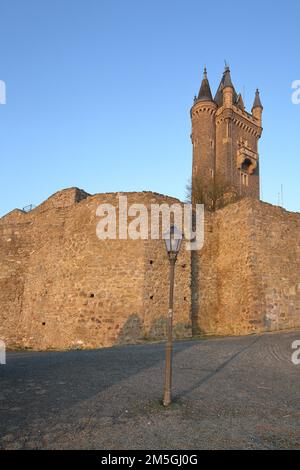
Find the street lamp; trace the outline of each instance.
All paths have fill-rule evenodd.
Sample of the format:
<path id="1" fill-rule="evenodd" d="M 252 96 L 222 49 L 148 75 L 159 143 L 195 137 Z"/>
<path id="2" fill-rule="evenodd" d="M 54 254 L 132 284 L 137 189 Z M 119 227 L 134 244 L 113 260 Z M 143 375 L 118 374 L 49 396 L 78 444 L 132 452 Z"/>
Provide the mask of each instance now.
<path id="1" fill-rule="evenodd" d="M 182 232 L 179 231 L 176 226 L 172 225 L 169 232 L 163 235 L 165 242 L 170 264 L 170 271 L 169 278 L 170 282 L 169 291 L 169 306 L 167 322 L 167 337 L 166 352 L 165 375 L 165 380 L 163 401 L 163 405 L 166 407 L 171 404 L 171 396 L 172 374 L 172 331 L 173 311 L 174 289 L 174 281 L 175 265 L 180 248 L 183 236 Z"/>

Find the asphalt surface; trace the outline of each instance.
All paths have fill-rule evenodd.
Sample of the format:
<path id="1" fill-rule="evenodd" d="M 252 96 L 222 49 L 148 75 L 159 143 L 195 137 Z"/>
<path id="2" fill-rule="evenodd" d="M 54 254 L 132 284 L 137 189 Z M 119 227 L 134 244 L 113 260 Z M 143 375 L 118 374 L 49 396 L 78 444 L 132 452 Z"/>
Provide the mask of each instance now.
<path id="1" fill-rule="evenodd" d="M 233 338 L 222 338 L 177 342 L 174 347 L 174 404 L 166 411 L 161 404 L 165 347 L 164 343 L 121 347 L 89 351 L 47 352 L 40 353 L 26 352 L 8 353 L 7 365 L 0 365 L 0 449 L 226 449 L 275 449 L 300 448 L 300 366 L 292 363 L 292 342 L 300 339 L 300 331 L 267 335 Z"/>

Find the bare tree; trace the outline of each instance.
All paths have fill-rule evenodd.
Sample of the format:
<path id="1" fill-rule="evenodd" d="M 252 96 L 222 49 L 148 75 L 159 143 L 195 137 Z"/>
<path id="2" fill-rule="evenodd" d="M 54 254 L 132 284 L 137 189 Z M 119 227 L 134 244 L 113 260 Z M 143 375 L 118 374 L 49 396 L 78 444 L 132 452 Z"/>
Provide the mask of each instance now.
<path id="1" fill-rule="evenodd" d="M 199 178 L 194 178 L 193 181 L 189 181 L 186 186 L 186 196 L 187 202 L 191 202 L 194 204 L 204 204 L 206 210 L 214 211 L 223 207 L 231 203 L 236 202 L 239 198 L 238 191 L 236 187 L 221 176 L 217 176 L 205 182 Z"/>

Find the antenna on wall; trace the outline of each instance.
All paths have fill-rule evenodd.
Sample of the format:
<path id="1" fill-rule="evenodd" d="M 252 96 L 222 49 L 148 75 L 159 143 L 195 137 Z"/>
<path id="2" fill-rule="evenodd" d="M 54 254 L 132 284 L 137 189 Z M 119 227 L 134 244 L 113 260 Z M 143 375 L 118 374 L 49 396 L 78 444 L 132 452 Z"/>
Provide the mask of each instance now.
<path id="1" fill-rule="evenodd" d="M 281 184 L 281 187 L 280 192 L 277 193 L 278 202 L 278 206 L 284 207 L 283 189 L 283 184 Z"/>

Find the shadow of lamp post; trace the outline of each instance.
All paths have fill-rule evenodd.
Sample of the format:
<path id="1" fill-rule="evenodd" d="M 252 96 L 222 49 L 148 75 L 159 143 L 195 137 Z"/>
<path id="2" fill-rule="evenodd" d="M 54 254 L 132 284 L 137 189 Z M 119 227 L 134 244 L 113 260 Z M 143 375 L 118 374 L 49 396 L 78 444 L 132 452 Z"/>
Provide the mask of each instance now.
<path id="1" fill-rule="evenodd" d="M 165 375 L 165 380 L 163 401 L 163 405 L 166 407 L 170 405 L 172 400 L 171 398 L 172 376 L 172 354 L 173 344 L 172 331 L 173 315 L 174 293 L 174 284 L 175 266 L 177 258 L 181 245 L 183 236 L 182 232 L 178 230 L 176 226 L 172 225 L 169 232 L 164 234 L 163 236 L 165 243 L 170 265 L 170 270 L 169 279 L 170 283 L 169 290 L 169 305 L 167 321 L 167 337 L 166 352 Z"/>

